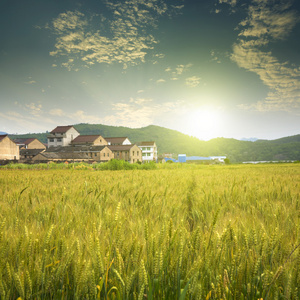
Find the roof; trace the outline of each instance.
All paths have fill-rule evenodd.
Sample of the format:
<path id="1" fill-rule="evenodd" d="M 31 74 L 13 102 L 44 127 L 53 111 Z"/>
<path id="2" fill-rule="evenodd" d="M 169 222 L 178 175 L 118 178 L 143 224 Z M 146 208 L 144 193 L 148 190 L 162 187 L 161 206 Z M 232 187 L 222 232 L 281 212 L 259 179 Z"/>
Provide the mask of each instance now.
<path id="1" fill-rule="evenodd" d="M 155 142 L 153 141 L 146 141 L 142 142 L 140 142 L 139 141 L 138 146 L 154 146 L 155 144 Z"/>
<path id="2" fill-rule="evenodd" d="M 125 137 L 108 137 L 104 139 L 106 140 L 106 141 L 110 143 L 117 143 L 121 144 L 127 139 L 129 138 Z"/>
<path id="3" fill-rule="evenodd" d="M 190 157 L 186 157 L 186 160 L 195 160 L 193 161 L 198 160 L 211 160 L 211 158 L 209 157 L 202 157 L 196 156 L 192 156 Z"/>
<path id="4" fill-rule="evenodd" d="M 177 162 L 179 161 L 177 161 L 173 158 L 164 157 L 166 158 L 162 158 L 167 162 L 168 161 Z"/>
<path id="5" fill-rule="evenodd" d="M 82 145 L 84 146 L 64 146 L 52 147 L 48 148 L 46 152 L 49 153 L 72 153 L 89 152 L 102 151 L 105 147 L 109 147 L 107 145 L 97 146 L 88 146 Z"/>
<path id="6" fill-rule="evenodd" d="M 107 147 L 112 151 L 128 151 L 134 146 L 136 146 L 136 144 L 132 144 L 128 145 L 108 145 Z"/>
<path id="7" fill-rule="evenodd" d="M 36 139 L 37 138 L 19 138 L 12 140 L 17 144 L 22 144 L 27 145 Z"/>
<path id="8" fill-rule="evenodd" d="M 52 152 L 44 152 L 39 154 L 48 159 L 89 159 L 88 155 L 85 153 L 70 153 L 58 152 L 60 153 Z"/>
<path id="9" fill-rule="evenodd" d="M 25 155 L 36 155 L 46 150 L 44 149 L 21 149 L 20 151 L 20 155 L 24 156 Z"/>
<path id="10" fill-rule="evenodd" d="M 52 129 L 51 133 L 66 133 L 69 129 L 74 128 L 76 130 L 72 125 L 67 125 L 69 126 L 57 126 L 53 131 Z"/>
<path id="11" fill-rule="evenodd" d="M 0 135 L 0 141 L 6 137 L 8 136 L 6 135 Z"/>
<path id="12" fill-rule="evenodd" d="M 75 138 L 75 139 L 71 142 L 75 144 L 76 143 L 86 143 L 93 142 L 98 138 L 103 136 L 99 135 L 79 135 L 79 136 Z"/>

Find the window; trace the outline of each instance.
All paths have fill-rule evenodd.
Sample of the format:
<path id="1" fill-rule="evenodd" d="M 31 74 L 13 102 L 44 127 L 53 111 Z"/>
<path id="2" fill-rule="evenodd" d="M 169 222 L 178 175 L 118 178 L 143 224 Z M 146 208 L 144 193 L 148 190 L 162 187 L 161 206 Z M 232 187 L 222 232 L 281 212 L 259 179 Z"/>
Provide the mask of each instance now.
<path id="1" fill-rule="evenodd" d="M 54 140 L 55 139 L 51 138 L 50 137 L 49 142 L 54 142 Z"/>
<path id="2" fill-rule="evenodd" d="M 139 156 L 139 151 L 137 151 L 137 156 Z"/>
<path id="3" fill-rule="evenodd" d="M 147 156 L 151 156 L 151 154 L 149 153 L 147 153 Z"/>
<path id="4" fill-rule="evenodd" d="M 132 153 L 133 157 L 134 155 L 134 150 Z"/>
<path id="5" fill-rule="evenodd" d="M 152 149 L 149 147 L 147 147 L 147 150 L 150 151 Z"/>
<path id="6" fill-rule="evenodd" d="M 146 156 L 146 153 L 142 153 L 142 156 Z"/>
<path id="7" fill-rule="evenodd" d="M 103 157 L 105 157 L 105 153 L 103 153 Z"/>
<path id="8" fill-rule="evenodd" d="M 107 153 L 108 158 L 109 157 L 109 153 Z"/>
<path id="9" fill-rule="evenodd" d="M 61 138 L 57 138 L 57 142 L 62 142 L 62 139 Z"/>
<path id="10" fill-rule="evenodd" d="M 97 153 L 95 153 L 94 155 L 96 158 L 97 154 Z"/>

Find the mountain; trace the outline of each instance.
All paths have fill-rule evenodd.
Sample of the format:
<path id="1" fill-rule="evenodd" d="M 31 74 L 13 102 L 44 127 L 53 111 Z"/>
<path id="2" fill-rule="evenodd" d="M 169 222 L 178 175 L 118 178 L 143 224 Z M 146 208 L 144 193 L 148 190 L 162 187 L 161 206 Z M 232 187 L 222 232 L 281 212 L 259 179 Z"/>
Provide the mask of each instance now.
<path id="1" fill-rule="evenodd" d="M 6 135 L 8 133 L 0 131 L 0 135 Z"/>
<path id="2" fill-rule="evenodd" d="M 239 139 L 242 141 L 249 141 L 254 142 L 258 140 L 258 138 L 253 137 L 251 138 L 245 138 Z"/>
<path id="3" fill-rule="evenodd" d="M 181 133 L 177 131 L 158 126 L 152 125 L 141 128 L 132 128 L 112 126 L 97 124 L 78 124 L 73 126 L 79 131 L 81 135 L 96 134 L 100 134 L 104 137 L 128 137 L 132 143 L 136 143 L 140 141 L 155 141 L 158 147 L 159 154 L 168 153 L 193 155 L 202 156 L 217 156 L 225 155 L 229 158 L 231 162 L 256 161 L 298 160 L 300 160 L 300 134 L 298 135 L 272 140 L 243 141 L 234 139 L 222 138 L 217 138 L 207 141 L 202 141 L 194 137 Z M 11 139 L 24 137 L 29 138 L 34 137 L 45 143 L 47 142 L 47 132 L 45 133 L 37 133 L 21 135 L 9 135 Z"/>

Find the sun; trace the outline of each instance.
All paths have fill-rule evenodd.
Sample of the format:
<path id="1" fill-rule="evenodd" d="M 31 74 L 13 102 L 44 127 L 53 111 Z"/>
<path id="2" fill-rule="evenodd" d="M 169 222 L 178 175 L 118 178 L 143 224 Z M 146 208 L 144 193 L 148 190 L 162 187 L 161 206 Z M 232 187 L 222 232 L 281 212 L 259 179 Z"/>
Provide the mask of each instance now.
<path id="1" fill-rule="evenodd" d="M 201 139 L 207 140 L 217 136 L 222 122 L 222 118 L 219 109 L 212 107 L 207 106 L 203 106 L 192 111 L 186 116 L 186 130 L 192 135 Z"/>

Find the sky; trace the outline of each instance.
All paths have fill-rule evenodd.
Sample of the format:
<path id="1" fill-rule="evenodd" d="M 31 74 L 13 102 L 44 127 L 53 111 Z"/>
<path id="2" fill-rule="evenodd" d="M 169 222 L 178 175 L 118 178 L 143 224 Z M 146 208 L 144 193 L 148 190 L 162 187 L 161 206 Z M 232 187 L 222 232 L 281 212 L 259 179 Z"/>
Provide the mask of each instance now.
<path id="1" fill-rule="evenodd" d="M 99 124 L 137 128 L 153 125 L 163 126 L 205 140 L 220 137 L 240 139 L 254 137 L 262 139 L 271 139 L 300 134 L 300 1 L 286 0 L 111 0 L 0 0 L 0 130 L 12 134 L 49 132 L 59 125 L 72 125 L 82 123 Z"/>

